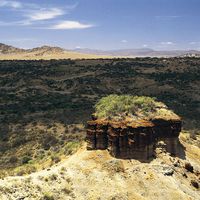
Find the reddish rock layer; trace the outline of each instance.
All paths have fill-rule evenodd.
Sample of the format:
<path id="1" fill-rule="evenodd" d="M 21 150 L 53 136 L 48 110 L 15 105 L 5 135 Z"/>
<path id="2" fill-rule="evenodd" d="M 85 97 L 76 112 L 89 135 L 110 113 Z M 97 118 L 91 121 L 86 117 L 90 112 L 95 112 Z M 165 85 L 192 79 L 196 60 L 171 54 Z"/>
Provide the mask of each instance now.
<path id="1" fill-rule="evenodd" d="M 100 150 L 108 149 L 111 155 L 115 157 L 123 158 L 148 159 L 152 157 L 154 153 L 154 149 L 157 141 L 161 140 L 165 142 L 167 151 L 172 154 L 176 154 L 177 148 L 177 141 L 179 134 L 181 130 L 181 121 L 165 121 L 161 119 L 156 119 L 158 120 L 150 121 L 141 120 L 133 121 L 126 120 L 122 123 L 118 122 L 103 120 L 93 120 L 88 122 L 87 133 L 87 138 L 86 136 L 87 144 L 87 149 L 89 150 L 102 149 Z"/>

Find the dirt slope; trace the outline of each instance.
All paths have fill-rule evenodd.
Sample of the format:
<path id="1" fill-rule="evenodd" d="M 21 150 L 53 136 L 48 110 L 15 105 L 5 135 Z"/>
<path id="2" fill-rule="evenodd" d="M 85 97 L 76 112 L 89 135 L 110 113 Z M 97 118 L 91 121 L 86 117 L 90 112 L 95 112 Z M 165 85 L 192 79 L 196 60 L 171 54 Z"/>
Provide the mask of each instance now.
<path id="1" fill-rule="evenodd" d="M 191 180 L 199 181 L 199 176 L 197 172 L 200 170 L 200 148 L 182 141 L 186 149 L 186 157 L 183 159 L 175 157 L 173 158 L 163 152 L 159 154 L 157 158 L 148 163 L 142 163 L 136 160 L 121 160 L 113 158 L 109 155 L 107 151 L 86 151 L 84 146 L 75 154 L 64 161 L 48 169 L 22 177 L 8 177 L 0 181 L 0 200 L 14 200 L 18 199 L 31 200 L 48 199 L 65 200 L 69 199 L 86 200 L 109 200 L 113 199 L 124 200 L 152 200 L 156 199 L 161 200 L 196 200 L 200 198 L 200 190 L 191 185 Z M 194 167 L 194 173 L 189 172 L 184 168 L 185 162 L 190 162 Z"/>

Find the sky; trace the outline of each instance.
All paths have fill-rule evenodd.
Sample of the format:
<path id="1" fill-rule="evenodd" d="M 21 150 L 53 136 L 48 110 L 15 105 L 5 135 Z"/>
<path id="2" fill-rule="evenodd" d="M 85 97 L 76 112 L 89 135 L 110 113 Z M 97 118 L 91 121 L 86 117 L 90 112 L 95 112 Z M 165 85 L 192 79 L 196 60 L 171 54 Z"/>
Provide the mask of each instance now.
<path id="1" fill-rule="evenodd" d="M 18 0 L 14 1 L 8 0 L 0 0 L 0 42 L 23 48 L 31 48 L 44 45 L 60 46 L 67 49 L 82 48 L 100 49 L 104 50 L 121 49 L 151 48 L 157 50 L 164 50 L 193 49 L 200 50 L 200 0 L 47 0 Z"/>

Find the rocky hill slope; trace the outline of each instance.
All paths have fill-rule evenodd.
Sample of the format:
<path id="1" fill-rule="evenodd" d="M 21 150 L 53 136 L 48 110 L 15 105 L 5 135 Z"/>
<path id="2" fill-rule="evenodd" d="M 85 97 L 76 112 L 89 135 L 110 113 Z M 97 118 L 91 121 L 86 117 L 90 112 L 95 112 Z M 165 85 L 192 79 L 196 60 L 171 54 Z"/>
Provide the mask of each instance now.
<path id="1" fill-rule="evenodd" d="M 18 48 L 8 45 L 6 45 L 2 43 L 0 43 L 0 55 L 1 57 L 3 53 L 3 55 L 6 54 L 19 54 L 25 52 L 25 50 L 23 49 Z"/>
<path id="2" fill-rule="evenodd" d="M 181 135 L 181 141 L 185 148 L 186 156 L 180 155 L 177 157 L 171 157 L 162 150 L 161 146 L 157 148 L 157 157 L 147 163 L 143 163 L 136 160 L 122 160 L 111 157 L 106 150 L 90 151 L 86 151 L 84 146 L 75 154 L 52 167 L 27 176 L 9 177 L 0 180 L 0 200 L 12 199 L 35 200 L 47 199 L 56 200 L 70 200 L 74 199 L 81 200 L 109 200 L 113 199 L 120 200 L 152 200 L 156 199 L 163 200 L 173 200 L 177 199 L 188 200 L 194 200 L 199 199 L 200 195 L 199 184 L 200 172 L 200 160 L 199 156 L 200 152 L 199 148 L 184 141 L 186 136 Z"/>
<path id="3" fill-rule="evenodd" d="M 199 125 L 200 113 L 199 109 L 200 97 L 199 89 L 200 81 L 200 60 L 196 58 L 172 58 L 169 59 L 145 58 L 138 59 L 70 60 L 32 61 L 0 61 L 0 175 L 4 176 L 2 170 L 9 167 L 9 174 L 16 174 L 20 173 L 25 174 L 40 169 L 37 163 L 44 163 L 46 167 L 57 160 L 64 155 L 68 155 L 68 151 L 69 145 L 75 145 L 85 138 L 85 131 L 83 125 L 74 126 L 71 124 L 85 124 L 94 110 L 93 107 L 98 100 L 105 95 L 114 94 L 144 95 L 155 97 L 160 101 L 164 102 L 169 108 L 182 117 L 184 129 L 191 130 L 191 137 L 195 139 L 199 133 Z M 19 166 L 25 166 L 25 169 L 18 169 L 13 172 L 10 168 Z"/>
<path id="4" fill-rule="evenodd" d="M 168 186 L 170 193 L 175 194 L 178 189 L 178 197 L 190 197 L 196 200 L 197 192 L 191 181 L 196 179 L 194 173 L 184 175 L 180 175 L 165 176 L 153 168 L 156 181 L 144 183 L 136 177 L 143 175 L 146 181 L 145 170 L 152 166 L 133 161 L 134 166 L 128 166 L 125 175 L 130 178 L 123 179 L 119 186 L 117 180 L 121 180 L 121 176 L 108 176 L 109 172 L 102 170 L 105 161 L 93 163 L 94 157 L 103 158 L 108 154 L 89 154 L 85 151 L 71 158 L 75 165 L 65 160 L 66 156 L 71 155 L 83 141 L 86 133 L 84 125 L 94 111 L 93 106 L 103 96 L 111 94 L 124 94 L 156 97 L 183 118 L 183 128 L 189 130 L 184 142 L 191 143 L 186 153 L 191 157 L 181 157 L 182 167 L 186 161 L 195 166 L 199 158 L 198 148 L 200 144 L 199 135 L 199 109 L 200 95 L 199 91 L 200 79 L 200 60 L 196 58 L 171 58 L 167 59 L 149 58 L 139 58 L 135 59 L 110 59 L 66 60 L 16 61 L 0 61 L 0 157 L 1 199 L 16 199 L 22 197 L 31 199 L 34 194 L 39 198 L 53 194 L 57 198 L 69 197 L 65 193 L 70 193 L 73 200 L 73 193 L 80 198 L 92 199 L 92 195 L 97 191 L 97 197 L 101 195 L 102 191 L 98 186 L 100 180 L 106 180 L 100 183 L 110 183 L 101 188 L 107 192 L 115 183 L 113 191 L 126 191 L 122 198 L 127 199 L 126 193 L 133 192 L 140 197 L 148 199 L 148 193 L 162 198 L 160 193 L 150 189 L 161 181 L 162 195 Z M 71 193 L 67 183 L 58 170 L 60 166 L 59 161 L 64 161 L 64 166 L 69 169 L 65 177 L 71 176 L 75 191 Z M 81 178 L 73 179 L 73 171 L 80 173 Z M 54 167 L 57 177 L 51 172 L 51 166 L 57 164 L 58 168 Z M 140 172 L 137 172 L 136 163 L 141 164 Z M 94 163 L 92 173 L 88 168 Z M 132 188 L 134 184 L 142 186 L 135 186 L 139 192 Z M 184 182 L 183 186 L 179 186 L 179 180 Z M 65 183 L 62 187 L 58 187 L 61 182 Z M 85 190 L 87 181 L 90 186 Z M 89 159 L 88 163 L 80 161 Z M 11 174 L 15 177 L 6 177 Z M 128 165 L 124 160 L 124 166 Z M 80 182 L 83 177 L 84 183 Z M 127 190 L 130 185 L 131 191 Z M 43 177 L 41 182 L 39 176 Z M 163 176 L 167 178 L 162 180 Z"/>
<path id="5" fill-rule="evenodd" d="M 0 60 L 38 60 L 43 59 L 47 60 L 54 59 L 65 59 L 72 58 L 70 59 L 89 58 L 93 58 L 110 57 L 108 56 L 103 56 L 92 54 L 80 53 L 70 50 L 66 50 L 62 48 L 58 47 L 47 46 L 43 46 L 31 49 L 26 49 L 16 48 L 12 46 L 7 45 L 0 43 Z"/>

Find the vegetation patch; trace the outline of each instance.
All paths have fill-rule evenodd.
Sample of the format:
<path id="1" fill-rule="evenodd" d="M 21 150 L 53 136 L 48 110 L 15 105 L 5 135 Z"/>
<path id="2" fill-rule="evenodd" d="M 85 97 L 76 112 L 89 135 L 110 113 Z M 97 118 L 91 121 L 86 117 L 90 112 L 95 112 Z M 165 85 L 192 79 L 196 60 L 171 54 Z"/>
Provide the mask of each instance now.
<path id="1" fill-rule="evenodd" d="M 50 125 L 34 123 L 31 123 L 22 130 L 16 126 L 10 127 L 10 132 L 18 130 L 18 135 L 14 133 L 12 135 L 7 141 L 4 141 L 4 153 L 0 154 L 0 162 L 1 160 L 0 169 L 0 177 L 4 177 L 8 175 L 16 175 L 21 176 L 29 174 L 37 171 L 43 169 L 47 168 L 59 162 L 64 159 L 68 156 L 74 154 L 82 144 L 84 140 L 85 134 L 84 126 L 81 124 L 67 125 L 63 126 L 63 125 L 59 123 L 55 123 Z M 16 139 L 21 137 L 21 141 L 24 137 L 26 142 L 13 145 Z"/>
<path id="2" fill-rule="evenodd" d="M 150 119 L 159 118 L 170 118 L 168 119 L 178 118 L 178 117 L 173 111 L 169 110 L 167 106 L 161 102 L 155 100 L 157 99 L 145 96 L 141 96 L 119 95 L 109 95 L 109 96 L 101 98 L 99 101 L 95 106 L 95 115 L 97 118 L 116 119 L 120 119 L 129 116 L 133 118 L 146 118 Z"/>
<path id="3" fill-rule="evenodd" d="M 141 114 L 149 116 L 149 112 L 154 111 L 154 101 L 163 102 L 176 113 L 184 119 L 183 128 L 189 130 L 193 129 L 197 130 L 191 135 L 196 146 L 200 146 L 199 139 L 200 115 L 200 92 L 199 88 L 200 72 L 200 58 L 148 58 L 122 59 L 118 59 L 48 60 L 0 61 L 0 85 L 1 89 L 0 94 L 0 176 L 15 175 L 13 168 L 20 168 L 21 174 L 32 171 L 27 166 L 34 166 L 33 171 L 48 167 L 74 152 L 71 147 L 84 141 L 85 133 L 84 128 L 77 128 L 71 124 L 84 124 L 90 117 L 94 110 L 93 105 L 103 97 L 111 94 L 124 95 L 130 97 L 136 95 L 140 98 L 136 104 L 136 106 L 130 106 L 127 102 L 128 111 L 132 117 L 137 117 Z M 117 118 L 127 114 L 123 104 L 116 107 L 123 113 L 116 117 L 112 109 L 103 113 L 99 112 L 100 116 L 114 116 Z M 159 109 L 158 116 L 163 115 L 169 116 L 167 109 Z M 146 98 L 141 98 L 142 96 L 156 97 L 158 100 Z M 26 169 L 21 171 L 21 167 Z"/>

